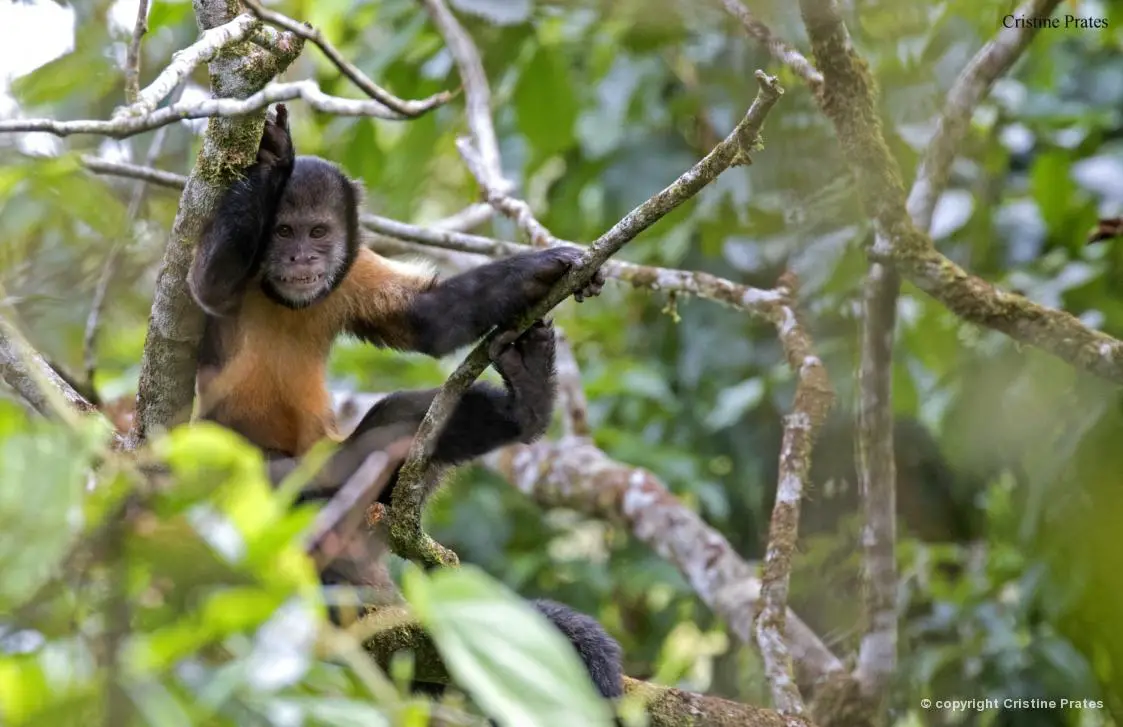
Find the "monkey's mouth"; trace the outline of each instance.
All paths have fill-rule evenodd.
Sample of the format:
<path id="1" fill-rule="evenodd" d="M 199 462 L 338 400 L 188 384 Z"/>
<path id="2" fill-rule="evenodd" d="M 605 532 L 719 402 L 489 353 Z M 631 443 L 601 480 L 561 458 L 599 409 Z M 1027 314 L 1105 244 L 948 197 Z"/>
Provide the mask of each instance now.
<path id="1" fill-rule="evenodd" d="M 311 287 L 316 286 L 323 282 L 325 277 L 323 273 L 308 273 L 300 275 L 283 275 L 278 277 L 279 282 L 287 286 L 298 287 Z"/>

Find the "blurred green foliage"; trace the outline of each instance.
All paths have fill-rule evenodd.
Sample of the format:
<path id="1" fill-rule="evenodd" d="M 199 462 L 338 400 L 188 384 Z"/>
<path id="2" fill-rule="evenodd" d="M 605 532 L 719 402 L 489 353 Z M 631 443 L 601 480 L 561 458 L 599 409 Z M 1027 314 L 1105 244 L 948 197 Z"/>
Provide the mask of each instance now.
<path id="1" fill-rule="evenodd" d="M 992 332 L 963 326 L 942 307 L 906 284 L 900 308 L 893 400 L 898 415 L 921 423 L 936 445 L 899 440 L 900 456 L 918 459 L 903 487 L 920 505 L 901 527 L 948 524 L 946 531 L 902 538 L 902 667 L 893 696 L 898 724 L 1093 725 L 1123 714 L 1123 580 L 1118 574 L 1122 422 L 1117 391 Z M 752 167 L 735 169 L 625 249 L 624 260 L 700 270 L 768 288 L 786 266 L 800 275 L 802 302 L 847 422 L 854 398 L 862 246 L 871 236 L 827 122 L 792 73 L 774 65 L 714 3 L 691 0 L 453 0 L 483 55 L 505 167 L 548 227 L 561 237 L 589 241 L 682 171 L 732 128 L 752 99 L 754 68 L 778 73 L 788 92 L 770 117 Z M 165 445 L 183 480 L 179 494 L 160 493 L 155 523 L 195 511 L 183 535 L 156 534 L 131 544 L 125 589 L 140 602 L 129 698 L 158 724 L 182 724 L 302 714 L 313 724 L 378 724 L 356 675 L 313 657 L 297 636 L 311 631 L 312 573 L 292 543 L 309 514 L 288 512 L 268 493 L 245 453 L 213 432 L 178 433 Z M 1123 4 L 1081 0 L 1078 13 L 1109 18 L 1106 31 L 1041 31 L 1025 57 L 977 109 L 932 226 L 939 250 L 973 272 L 1123 336 L 1123 245 L 1083 245 L 1096 217 L 1123 214 Z M 781 418 L 794 386 L 771 327 L 710 303 L 609 286 L 601 298 L 556 312 L 582 364 L 596 442 L 615 458 L 651 469 L 749 558 L 760 556 L 771 500 Z M 625 646 L 628 672 L 762 704 L 768 697 L 755 655 L 733 641 L 674 568 L 615 528 L 566 512 L 545 513 L 482 469 L 465 469 L 428 510 L 434 536 L 524 596 L 548 595 L 597 616 Z M 77 153 L 122 153 L 139 162 L 148 154 L 151 133 L 119 144 L 82 136 L 55 143 L 57 159 L 30 158 L 0 137 L 0 278 L 36 347 L 75 372 L 82 369 L 82 333 L 96 281 L 110 247 L 125 239 L 105 311 L 95 384 L 109 398 L 134 391 L 154 275 L 176 207 L 176 194 L 151 190 L 138 221 L 123 219 L 135 182 L 90 176 L 75 163 Z M 10 607 L 62 569 L 70 590 L 50 595 L 38 638 L 6 636 L 0 692 L 8 721 L 46 705 L 62 710 L 97 709 L 89 668 L 94 638 L 72 626 L 111 605 L 110 576 L 66 573 L 67 546 L 113 511 L 80 485 L 92 451 L 9 406 L 1 412 L 0 597 Z M 969 58 L 999 28 L 1003 2 L 863 0 L 843 4 L 852 34 L 879 80 L 885 134 L 910 180 L 948 89 Z M 461 99 L 419 120 L 401 124 L 327 116 L 293 104 L 293 132 L 301 152 L 335 159 L 366 185 L 372 211 L 420 223 L 455 212 L 479 196 L 453 145 L 466 130 Z M 357 66 L 401 96 L 418 98 L 459 85 L 450 55 L 413 0 L 285 0 L 275 9 L 316 24 Z M 113 23 L 107 0 L 69 4 L 77 18 L 74 50 L 11 85 L 26 115 L 105 119 L 123 99 L 116 62 L 129 31 Z M 792 599 L 845 654 L 860 631 L 859 559 L 853 517 L 803 537 Z M 332 360 L 338 388 L 369 391 L 437 385 L 453 365 L 341 342 Z M 145 46 L 142 84 L 196 35 L 190 2 L 154 2 Z M 1101 698 L 1106 709 L 943 712 L 919 709 L 920 698 Z M 173 128 L 157 160 L 160 167 L 186 173 L 199 142 L 187 122 Z M 285 75 L 317 78 L 328 93 L 357 94 L 313 47 Z M 764 0 L 752 9 L 784 37 L 803 42 L 797 4 Z M 846 438 L 825 437 L 817 454 L 824 462 L 850 456 Z M 819 481 L 808 504 L 847 515 Z M 497 219 L 481 232 L 513 239 L 513 225 Z M 112 493 L 132 487 L 123 475 L 99 486 Z M 932 474 L 930 457 L 942 458 L 950 476 Z M 951 536 L 968 522 L 973 547 Z M 488 704 L 502 704 L 514 680 Z"/>

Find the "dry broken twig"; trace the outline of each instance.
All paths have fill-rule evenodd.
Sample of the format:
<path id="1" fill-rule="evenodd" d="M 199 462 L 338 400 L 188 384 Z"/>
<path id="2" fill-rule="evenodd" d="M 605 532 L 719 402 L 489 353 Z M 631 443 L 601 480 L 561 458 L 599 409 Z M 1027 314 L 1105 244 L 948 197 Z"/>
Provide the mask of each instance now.
<path id="1" fill-rule="evenodd" d="M 341 72 L 359 88 L 369 96 L 404 118 L 414 118 L 422 115 L 433 109 L 446 103 L 453 97 L 452 93 L 444 91 L 422 100 L 403 100 L 380 87 L 355 66 L 346 60 L 338 50 L 324 38 L 319 30 L 306 23 L 301 23 L 280 13 L 264 8 L 254 0 L 242 0 L 243 4 L 257 17 L 266 22 L 288 31 L 316 45 Z"/>

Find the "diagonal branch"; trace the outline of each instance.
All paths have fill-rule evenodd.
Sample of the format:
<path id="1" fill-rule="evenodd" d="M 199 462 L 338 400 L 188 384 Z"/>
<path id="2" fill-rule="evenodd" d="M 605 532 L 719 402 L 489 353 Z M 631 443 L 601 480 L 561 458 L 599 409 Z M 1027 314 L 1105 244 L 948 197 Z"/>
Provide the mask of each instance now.
<path id="1" fill-rule="evenodd" d="M 788 67 L 800 77 L 814 90 L 821 86 L 823 79 L 822 75 L 802 53 L 778 36 L 764 23 L 754 16 L 740 0 L 721 0 L 727 11 L 741 22 L 746 32 L 763 46 L 777 61 Z"/>
<path id="2" fill-rule="evenodd" d="M 733 633 L 742 644 L 753 643 L 753 617 L 760 605 L 762 586 L 754 566 L 743 560 L 725 538 L 668 491 L 666 487 L 651 471 L 613 460 L 585 437 L 564 437 L 558 440 L 512 445 L 485 456 L 482 462 L 540 505 L 547 508 L 566 507 L 588 516 L 623 525 L 631 534 L 677 568 L 705 604 L 728 624 Z M 794 613 L 787 611 L 783 624 L 785 639 L 804 678 L 816 683 L 843 670 L 843 665 L 824 643 Z"/>
<path id="3" fill-rule="evenodd" d="M 453 97 L 452 93 L 445 91 L 422 100 L 403 100 L 380 87 L 355 66 L 346 60 L 338 50 L 324 38 L 321 32 L 306 23 L 301 23 L 280 13 L 266 9 L 254 0 L 242 0 L 243 4 L 258 18 L 311 42 L 318 47 L 339 70 L 360 89 L 369 96 L 403 117 L 414 118 L 448 102 Z"/>
<path id="4" fill-rule="evenodd" d="M 756 75 L 761 88 L 748 112 L 732 133 L 704 158 L 669 186 L 636 208 L 591 245 L 584 260 L 570 271 L 543 300 L 523 317 L 518 328 L 524 329 L 589 282 L 599 267 L 628 242 L 698 192 L 732 164 L 745 158 L 744 140 L 757 138 L 768 113 L 783 92 L 774 79 L 759 71 Z M 429 459 L 435 435 L 442 429 L 464 390 L 489 366 L 487 350 L 493 335 L 489 336 L 474 349 L 449 378 L 436 396 L 418 430 L 417 437 L 393 494 L 390 522 L 391 543 L 399 555 L 427 563 L 441 563 L 444 556 L 421 531 L 420 521 L 421 507 L 428 494 L 425 485 L 430 468 Z"/>
<path id="5" fill-rule="evenodd" d="M 549 230 L 536 219 L 528 203 L 512 194 L 515 185 L 503 176 L 502 163 L 490 110 L 491 93 L 478 49 L 443 0 L 421 0 L 443 38 L 457 65 L 465 92 L 469 127 L 473 139 L 463 138 L 457 140 L 457 148 L 469 169 L 482 189 L 489 205 L 512 220 L 525 231 L 533 244 L 539 247 L 550 246 L 559 242 Z"/>
<path id="6" fill-rule="evenodd" d="M 1024 297 L 998 289 L 990 283 L 967 272 L 936 250 L 930 237 L 917 227 L 909 216 L 899 167 L 886 146 L 875 101 L 876 91 L 864 61 L 857 56 L 835 7 L 829 0 L 799 0 L 818 66 L 823 70 L 825 81 L 816 98 L 834 125 L 846 160 L 854 173 L 863 206 L 873 220 L 880 240 L 869 253 L 877 262 L 889 262 L 905 278 L 942 303 L 962 320 L 997 330 L 1021 342 L 1037 347 L 1083 370 L 1109 380 L 1123 383 L 1123 341 L 1090 329 L 1071 314 L 1042 306 Z"/>
<path id="7" fill-rule="evenodd" d="M 907 208 L 917 229 L 928 233 L 936 203 L 946 186 L 949 171 L 966 132 L 975 109 L 991 90 L 995 81 L 1006 74 L 1036 36 L 1037 28 L 1033 23 L 1025 27 L 1003 28 L 969 61 L 948 92 L 933 139 L 929 143 L 908 197 Z M 1030 0 L 1015 11 L 1019 16 L 1041 18 L 1050 17 L 1062 0 Z"/>

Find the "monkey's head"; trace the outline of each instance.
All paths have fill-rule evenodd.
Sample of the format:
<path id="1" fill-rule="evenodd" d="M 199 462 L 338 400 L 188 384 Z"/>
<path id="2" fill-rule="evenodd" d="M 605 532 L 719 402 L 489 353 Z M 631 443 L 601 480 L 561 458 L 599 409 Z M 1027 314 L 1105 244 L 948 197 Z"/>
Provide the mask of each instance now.
<path id="1" fill-rule="evenodd" d="M 360 241 L 358 214 L 362 190 L 344 175 L 336 165 L 317 157 L 298 156 L 283 193 L 267 241 L 261 267 L 263 291 L 281 305 L 296 309 L 309 306 L 325 298 L 341 283 L 354 261 Z"/>

